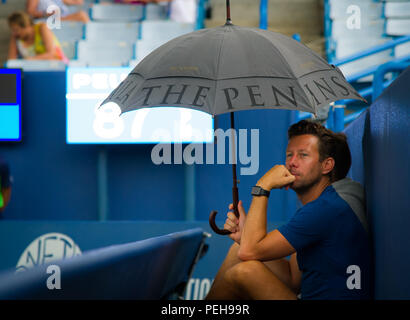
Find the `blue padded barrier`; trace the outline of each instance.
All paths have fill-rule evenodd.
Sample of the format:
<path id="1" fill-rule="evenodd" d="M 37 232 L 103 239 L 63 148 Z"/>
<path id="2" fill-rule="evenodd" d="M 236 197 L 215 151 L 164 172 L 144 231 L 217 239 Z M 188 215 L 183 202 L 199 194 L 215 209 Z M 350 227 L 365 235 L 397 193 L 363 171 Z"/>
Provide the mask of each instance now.
<path id="1" fill-rule="evenodd" d="M 409 138 L 410 134 L 409 124 L 410 120 L 410 97 L 408 87 L 410 80 L 410 68 L 407 68 L 373 104 L 369 111 L 369 148 L 365 161 L 369 173 L 366 177 L 368 209 L 371 214 L 371 221 L 374 238 L 375 258 L 375 297 L 379 299 L 410 299 L 410 258 L 408 242 L 408 231 L 410 227 L 410 201 L 409 192 L 410 170 L 408 162 L 410 158 Z"/>
<path id="2" fill-rule="evenodd" d="M 205 235 L 200 227 L 188 230 L 135 242 L 111 246 L 89 251 L 80 256 L 76 256 L 68 259 L 55 261 L 32 268 L 22 272 L 15 273 L 14 270 L 3 273 L 0 277 L 0 299 L 14 300 L 27 299 L 157 299 L 166 298 L 175 292 L 181 294 L 187 283 L 197 260 L 201 256 L 204 243 Z M 57 265 L 61 271 L 61 289 L 49 290 L 46 284 L 50 274 L 46 272 L 49 265 Z"/>
<path id="3" fill-rule="evenodd" d="M 369 112 L 367 108 L 362 114 L 345 129 L 344 132 L 347 136 L 348 142 L 350 148 L 352 160 L 352 165 L 350 170 L 348 174 L 349 177 L 365 186 L 365 177 L 363 157 L 363 143 L 365 131 L 365 127 L 368 125 Z"/>
<path id="4" fill-rule="evenodd" d="M 409 141 L 410 133 L 409 125 L 410 121 L 410 100 L 408 86 L 410 79 L 410 68 L 407 68 L 379 97 L 370 108 L 349 126 L 345 131 L 352 149 L 353 159 L 352 167 L 350 174 L 353 178 L 363 183 L 366 191 L 367 210 L 374 250 L 374 298 L 379 299 L 410 299 L 410 259 L 408 241 L 408 231 L 410 227 L 410 201 L 409 194 L 410 169 L 408 162 L 410 155 Z"/>

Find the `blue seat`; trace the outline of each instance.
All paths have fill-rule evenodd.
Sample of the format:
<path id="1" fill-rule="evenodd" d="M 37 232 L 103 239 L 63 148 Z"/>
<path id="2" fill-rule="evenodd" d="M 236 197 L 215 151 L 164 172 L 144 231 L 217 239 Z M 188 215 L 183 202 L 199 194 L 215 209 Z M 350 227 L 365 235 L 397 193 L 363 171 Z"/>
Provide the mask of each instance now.
<path id="1" fill-rule="evenodd" d="M 384 7 L 384 13 L 385 17 L 390 18 L 410 18 L 410 2 L 400 2 L 392 3 L 387 2 Z"/>
<path id="2" fill-rule="evenodd" d="M 122 41 L 92 41 L 80 40 L 77 45 L 77 57 L 79 61 L 85 62 L 89 66 L 119 66 L 126 65 L 128 61 L 133 59 L 134 54 L 133 53 L 133 43 Z"/>
<path id="3" fill-rule="evenodd" d="M 158 38 L 155 38 L 151 39 L 137 40 L 135 46 L 135 53 L 137 63 L 138 63 L 149 54 L 153 51 L 158 48 L 162 45 L 167 42 L 167 41 Z"/>
<path id="4" fill-rule="evenodd" d="M 110 21 L 138 21 L 142 20 L 143 16 L 143 5 L 138 5 L 116 4 L 95 4 L 91 9 L 91 17 L 93 20 Z"/>
<path id="5" fill-rule="evenodd" d="M 0 275 L 0 299 L 152 299 L 171 298 L 174 294 L 181 295 L 192 274 L 194 266 L 203 253 L 205 236 L 201 228 L 197 228 L 135 242 L 107 247 L 86 252 L 82 255 L 63 260 L 59 260 L 40 265 L 25 271 L 16 273 L 11 270 Z M 48 276 L 47 269 L 50 264 L 59 266 L 61 274 L 61 290 L 49 290 L 46 285 Z"/>
<path id="6" fill-rule="evenodd" d="M 62 21 L 61 24 L 61 28 L 58 29 L 56 28 L 52 30 L 60 42 L 74 42 L 78 40 L 83 39 L 84 35 L 84 24 L 80 22 L 68 21 Z"/>
<path id="7" fill-rule="evenodd" d="M 167 20 L 149 20 L 141 22 L 141 39 L 146 40 L 165 41 L 165 42 L 177 37 L 194 31 L 195 27 L 193 24 L 181 23 L 173 21 Z"/>
<path id="8" fill-rule="evenodd" d="M 386 19 L 386 34 L 393 36 L 402 36 L 407 35 L 409 34 L 410 26 L 410 19 Z"/>
<path id="9" fill-rule="evenodd" d="M 61 46 L 62 49 L 67 58 L 70 60 L 74 59 L 76 55 L 76 42 L 60 42 Z"/>
<path id="10" fill-rule="evenodd" d="M 374 262 L 374 295 L 376 299 L 410 299 L 410 260 L 408 244 L 408 232 L 410 228 L 409 201 L 408 191 L 410 187 L 410 168 L 408 164 L 409 152 L 409 141 L 410 97 L 408 87 L 410 80 L 410 66 L 383 92 L 363 114 L 350 125 L 345 130 L 352 153 L 352 166 L 349 175 L 364 185 L 366 193 L 367 211 L 373 244 Z"/>
<path id="11" fill-rule="evenodd" d="M 167 19 L 167 6 L 152 3 L 148 3 L 145 7 L 146 12 L 145 13 L 145 20 L 160 20 Z"/>
<path id="12" fill-rule="evenodd" d="M 138 22 L 131 23 L 121 22 L 90 22 L 86 24 L 85 33 L 85 39 L 88 40 L 102 41 L 106 41 L 108 34 L 110 39 L 114 39 L 120 41 L 124 41 L 135 42 L 139 37 L 139 30 L 140 26 Z"/>

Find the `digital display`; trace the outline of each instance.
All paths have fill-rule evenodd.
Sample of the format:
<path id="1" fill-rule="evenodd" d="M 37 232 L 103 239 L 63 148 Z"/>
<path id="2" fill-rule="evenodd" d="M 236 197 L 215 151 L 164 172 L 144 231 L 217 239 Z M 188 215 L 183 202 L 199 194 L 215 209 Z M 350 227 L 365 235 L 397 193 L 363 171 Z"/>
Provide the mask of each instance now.
<path id="1" fill-rule="evenodd" d="M 88 143 L 97 144 L 168 143 L 196 143 L 213 142 L 213 119 L 211 115 L 200 111 L 185 108 L 169 107 L 146 108 L 128 112 L 120 115 L 120 110 L 117 105 L 110 103 L 100 107 L 101 103 L 126 77 L 133 68 L 67 68 L 67 143 L 72 144 Z"/>
<path id="2" fill-rule="evenodd" d="M 0 141 L 21 141 L 21 121 L 22 83 L 22 71 L 19 69 L 4 69 L 0 68 Z"/>

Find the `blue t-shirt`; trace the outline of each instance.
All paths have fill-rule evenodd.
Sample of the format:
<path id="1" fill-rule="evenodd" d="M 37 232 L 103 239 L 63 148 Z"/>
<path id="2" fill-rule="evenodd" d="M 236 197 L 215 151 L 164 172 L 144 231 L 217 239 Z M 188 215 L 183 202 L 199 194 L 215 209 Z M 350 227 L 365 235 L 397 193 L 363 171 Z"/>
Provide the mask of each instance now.
<path id="1" fill-rule="evenodd" d="M 318 198 L 299 209 L 287 224 L 281 226 L 278 230 L 296 250 L 298 265 L 302 273 L 301 292 L 301 299 L 371 299 L 372 288 L 371 283 L 372 276 L 371 249 L 365 210 L 364 191 L 360 184 L 349 179 L 345 178 L 334 183 L 326 188 Z"/>

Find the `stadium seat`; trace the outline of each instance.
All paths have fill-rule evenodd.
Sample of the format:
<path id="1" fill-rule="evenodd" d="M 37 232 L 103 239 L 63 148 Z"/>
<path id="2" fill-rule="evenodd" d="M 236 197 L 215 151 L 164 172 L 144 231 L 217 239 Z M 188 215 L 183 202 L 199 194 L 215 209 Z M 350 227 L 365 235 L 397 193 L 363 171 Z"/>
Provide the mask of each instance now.
<path id="1" fill-rule="evenodd" d="M 135 49 L 136 55 L 135 53 L 137 63 L 140 61 L 153 51 L 162 45 L 167 42 L 167 41 L 157 38 L 153 38 L 155 39 L 151 39 L 137 40 L 137 41 L 135 45 Z"/>
<path id="2" fill-rule="evenodd" d="M 128 64 L 129 67 L 134 68 L 137 66 L 140 61 L 135 59 L 134 60 L 130 60 Z"/>
<path id="3" fill-rule="evenodd" d="M 72 41 L 74 42 L 63 41 L 65 42 L 60 42 L 61 46 L 62 49 L 66 57 L 70 60 L 74 59 L 76 56 L 76 42 Z"/>
<path id="4" fill-rule="evenodd" d="M 90 41 L 80 40 L 77 45 L 77 57 L 79 61 L 86 62 L 88 66 L 118 66 L 127 65 L 129 60 L 133 59 L 134 55 L 133 53 L 134 47 L 133 43 L 122 41 Z"/>
<path id="5" fill-rule="evenodd" d="M 393 36 L 397 36 L 408 35 L 410 31 L 410 19 L 387 19 L 386 24 L 386 34 Z"/>
<path id="6" fill-rule="evenodd" d="M 372 55 L 340 66 L 340 70 L 341 70 L 345 77 L 351 76 L 371 67 L 375 66 L 380 65 L 389 61 L 393 58 L 393 54 L 391 49 L 378 53 Z M 360 82 L 372 81 L 373 76 L 370 76 L 362 79 L 361 78 Z"/>
<path id="7" fill-rule="evenodd" d="M 360 29 L 349 29 L 344 18 L 341 20 L 337 20 L 333 21 L 332 25 L 331 36 L 333 39 L 337 40 L 341 38 L 354 38 L 358 39 L 361 38 L 376 37 L 381 38 L 384 34 L 384 26 L 385 22 L 384 19 L 368 20 L 362 20 Z"/>
<path id="8" fill-rule="evenodd" d="M 60 42 L 73 42 L 84 38 L 84 24 L 80 22 L 68 21 L 62 21 L 61 24 L 61 28 L 56 28 L 52 30 L 55 35 L 56 35 Z"/>
<path id="9" fill-rule="evenodd" d="M 116 4 L 95 4 L 91 9 L 91 17 L 93 20 L 108 21 L 127 21 L 129 22 L 142 20 L 143 16 L 143 5 L 138 5 Z"/>
<path id="10" fill-rule="evenodd" d="M 161 20 L 166 19 L 168 14 L 167 10 L 167 6 L 150 3 L 148 3 L 145 7 L 146 12 L 145 13 L 145 20 Z"/>
<path id="11" fill-rule="evenodd" d="M 194 31 L 195 27 L 193 24 L 180 23 L 168 20 L 167 21 L 155 20 L 151 20 L 147 21 L 143 21 L 141 24 L 141 39 L 145 40 L 146 39 L 150 40 L 154 39 L 157 41 L 168 41 L 174 38 Z"/>
<path id="12" fill-rule="evenodd" d="M 347 16 L 351 15 L 350 11 L 355 9 L 360 8 L 360 13 L 362 18 L 367 19 L 376 19 L 381 17 L 383 12 L 383 4 L 380 2 L 376 2 L 372 0 L 330 0 L 330 10 L 329 15 L 332 20 L 342 19 L 346 20 Z"/>
<path id="13" fill-rule="evenodd" d="M 397 58 L 407 56 L 409 56 L 410 54 L 410 42 L 409 42 L 402 44 L 395 47 L 394 55 L 396 59 Z"/>
<path id="14" fill-rule="evenodd" d="M 93 41 L 105 41 L 108 34 L 111 39 L 115 39 L 119 41 L 125 41 L 134 42 L 138 39 L 139 35 L 139 30 L 140 24 L 137 22 L 132 23 L 120 22 L 90 22 L 86 24 L 85 33 L 85 39 Z"/>
<path id="15" fill-rule="evenodd" d="M 20 68 L 24 70 L 25 71 L 63 71 L 67 68 L 66 67 L 65 63 L 59 60 L 30 60 L 17 59 L 13 60 L 8 60 L 5 64 L 7 68 Z"/>
<path id="16" fill-rule="evenodd" d="M 387 18 L 410 18 L 410 2 L 395 2 L 391 3 L 391 2 L 385 4 L 385 8 L 384 13 Z"/>
<path id="17" fill-rule="evenodd" d="M 377 37 L 369 37 L 365 38 L 341 38 L 336 41 L 335 56 L 336 59 L 340 59 L 354 54 L 358 52 L 358 51 L 362 51 L 374 46 L 380 45 L 388 41 L 392 40 L 392 38 L 388 37 L 381 38 Z"/>
<path id="18" fill-rule="evenodd" d="M 182 295 L 197 262 L 204 252 L 206 234 L 200 228 L 196 228 L 135 242 L 111 246 L 89 251 L 69 259 L 59 260 L 40 265 L 22 272 L 15 273 L 15 269 L 0 275 L 0 299 L 14 300 L 35 299 L 164 299 Z M 49 265 L 59 266 L 61 278 L 61 290 L 50 290 L 46 284 L 49 276 L 47 272 Z"/>

